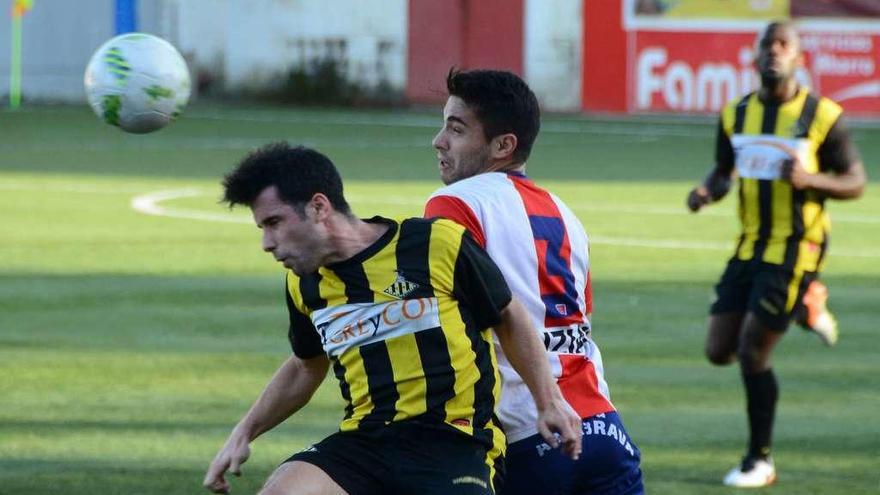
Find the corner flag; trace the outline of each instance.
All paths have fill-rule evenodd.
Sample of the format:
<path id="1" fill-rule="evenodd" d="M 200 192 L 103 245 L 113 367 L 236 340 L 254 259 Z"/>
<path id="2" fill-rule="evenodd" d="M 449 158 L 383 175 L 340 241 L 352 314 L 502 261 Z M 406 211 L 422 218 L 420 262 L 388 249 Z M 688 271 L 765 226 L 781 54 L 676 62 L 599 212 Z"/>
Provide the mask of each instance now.
<path id="1" fill-rule="evenodd" d="M 10 79 L 9 102 L 10 108 L 15 109 L 20 105 L 21 93 L 21 47 L 22 43 L 21 20 L 22 16 L 33 7 L 33 0 L 13 0 L 12 4 L 11 31 L 11 62 Z"/>

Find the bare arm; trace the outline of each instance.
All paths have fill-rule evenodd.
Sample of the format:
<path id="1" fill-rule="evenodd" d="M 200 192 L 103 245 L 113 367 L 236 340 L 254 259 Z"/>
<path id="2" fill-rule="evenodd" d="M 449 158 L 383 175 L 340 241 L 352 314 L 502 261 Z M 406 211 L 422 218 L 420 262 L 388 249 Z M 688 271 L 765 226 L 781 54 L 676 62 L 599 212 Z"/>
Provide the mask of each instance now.
<path id="1" fill-rule="evenodd" d="M 687 206 L 691 212 L 697 212 L 704 206 L 720 200 L 729 192 L 734 171 L 734 150 L 730 138 L 724 124 L 723 119 L 719 119 L 716 130 L 715 151 L 715 165 L 709 172 L 700 185 L 691 190 L 688 195 L 686 201 Z"/>
<path id="2" fill-rule="evenodd" d="M 554 448 L 560 446 L 553 433 L 559 433 L 566 453 L 576 460 L 581 453 L 581 420 L 563 397 L 552 374 L 546 356 L 546 351 L 533 326 L 529 315 L 521 303 L 514 299 L 501 312 L 501 323 L 494 327 L 505 355 L 528 387 L 535 401 L 539 415 L 538 428 L 545 440 Z"/>
<path id="3" fill-rule="evenodd" d="M 837 199 L 854 199 L 859 197 L 863 192 L 867 180 L 865 170 L 861 161 L 854 161 L 846 171 L 838 174 L 826 173 L 809 174 L 796 158 L 785 163 L 782 170 L 782 176 L 790 182 L 795 189 L 811 189 L 819 192 L 830 198 Z"/>
<path id="4" fill-rule="evenodd" d="M 240 476 L 240 466 L 246 461 L 250 454 L 249 444 L 260 435 L 285 420 L 305 405 L 320 385 L 326 375 L 329 364 L 329 359 L 325 355 L 303 360 L 292 354 L 278 369 L 264 390 L 247 413 L 232 430 L 225 444 L 211 463 L 203 482 L 204 486 L 215 493 L 229 493 L 229 482 L 223 477 L 226 471 Z"/>

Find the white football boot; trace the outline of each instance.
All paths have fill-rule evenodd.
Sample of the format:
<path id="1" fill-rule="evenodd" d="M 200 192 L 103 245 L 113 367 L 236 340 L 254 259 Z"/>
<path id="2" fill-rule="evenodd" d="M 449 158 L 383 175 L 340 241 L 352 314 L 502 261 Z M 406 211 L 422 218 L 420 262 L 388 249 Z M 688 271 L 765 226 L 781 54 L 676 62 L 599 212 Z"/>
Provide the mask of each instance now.
<path id="1" fill-rule="evenodd" d="M 757 459 L 746 457 L 740 465 L 730 471 L 724 478 L 723 483 L 727 486 L 747 488 L 757 488 L 771 485 L 776 479 L 776 471 L 773 463 L 772 458 L 761 459 Z"/>

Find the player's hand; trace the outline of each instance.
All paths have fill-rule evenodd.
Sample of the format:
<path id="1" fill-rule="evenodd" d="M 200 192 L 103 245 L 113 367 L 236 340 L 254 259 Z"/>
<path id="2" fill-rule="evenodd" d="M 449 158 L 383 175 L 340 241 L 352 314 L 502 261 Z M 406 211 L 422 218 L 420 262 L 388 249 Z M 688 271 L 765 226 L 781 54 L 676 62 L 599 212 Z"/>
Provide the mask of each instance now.
<path id="1" fill-rule="evenodd" d="M 810 181 L 812 176 L 805 170 L 800 161 L 795 155 L 792 159 L 787 160 L 782 164 L 781 171 L 781 177 L 791 183 L 792 187 L 798 190 L 802 190 L 810 187 Z"/>
<path id="2" fill-rule="evenodd" d="M 547 443 L 554 448 L 562 448 L 566 455 L 577 461 L 582 451 L 582 420 L 566 401 L 560 396 L 552 401 L 544 410 L 538 412 L 537 429 Z"/>
<path id="3" fill-rule="evenodd" d="M 711 203 L 712 199 L 709 190 L 704 185 L 700 185 L 689 192 L 686 203 L 691 212 L 697 212 L 704 206 Z"/>
<path id="4" fill-rule="evenodd" d="M 203 481 L 203 485 L 209 490 L 214 493 L 229 493 L 230 485 L 224 476 L 227 471 L 236 476 L 241 476 L 241 466 L 248 458 L 250 454 L 250 450 L 249 443 L 244 436 L 240 436 L 233 433 L 211 463 Z"/>

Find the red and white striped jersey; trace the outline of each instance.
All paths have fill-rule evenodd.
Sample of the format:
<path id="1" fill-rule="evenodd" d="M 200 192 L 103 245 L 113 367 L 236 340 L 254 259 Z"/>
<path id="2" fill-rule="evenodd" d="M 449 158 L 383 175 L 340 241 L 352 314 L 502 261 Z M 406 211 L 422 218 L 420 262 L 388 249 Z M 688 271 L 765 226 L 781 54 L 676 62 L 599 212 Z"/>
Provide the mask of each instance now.
<path id="1" fill-rule="evenodd" d="M 604 378 L 600 351 L 591 338 L 588 317 L 592 310 L 588 238 L 583 226 L 573 213 L 559 198 L 536 185 L 524 175 L 494 172 L 476 175 L 437 190 L 429 199 L 425 208 L 425 216 L 450 218 L 466 227 L 499 267 L 513 294 L 524 304 L 544 342 L 551 369 L 566 399 L 582 418 L 614 410 Z M 495 343 L 503 384 L 498 413 L 510 443 L 536 434 L 537 408 L 526 386 L 505 357 L 496 339 Z"/>

